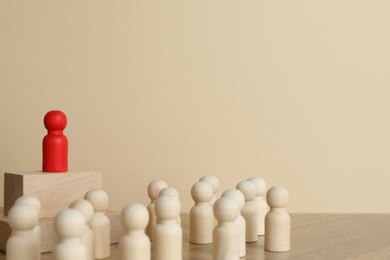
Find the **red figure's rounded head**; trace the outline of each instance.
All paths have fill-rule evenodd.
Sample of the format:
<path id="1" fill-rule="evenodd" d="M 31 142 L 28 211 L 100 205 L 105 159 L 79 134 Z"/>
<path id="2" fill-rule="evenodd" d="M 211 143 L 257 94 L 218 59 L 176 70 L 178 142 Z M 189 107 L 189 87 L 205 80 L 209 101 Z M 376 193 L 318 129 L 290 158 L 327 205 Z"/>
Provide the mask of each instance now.
<path id="1" fill-rule="evenodd" d="M 46 129 L 49 130 L 64 130 L 67 124 L 67 119 L 66 114 L 61 111 L 57 110 L 54 110 L 47 112 L 44 118 L 44 124 Z"/>

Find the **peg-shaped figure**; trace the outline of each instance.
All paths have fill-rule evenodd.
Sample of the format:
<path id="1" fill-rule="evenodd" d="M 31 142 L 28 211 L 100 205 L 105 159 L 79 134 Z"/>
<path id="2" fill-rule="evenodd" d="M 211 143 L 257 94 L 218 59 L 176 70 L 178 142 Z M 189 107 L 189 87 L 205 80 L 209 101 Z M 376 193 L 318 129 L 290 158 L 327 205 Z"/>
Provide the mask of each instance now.
<path id="1" fill-rule="evenodd" d="M 210 204 L 210 200 L 212 199 L 213 195 L 213 189 L 211 185 L 207 182 L 197 182 L 192 186 L 191 191 L 191 195 L 194 201 L 194 205 L 190 211 L 190 243 L 199 244 L 209 244 L 213 242 L 212 232 L 215 225 L 214 220 L 213 208 Z"/>
<path id="2" fill-rule="evenodd" d="M 149 214 L 149 223 L 148 223 L 146 232 L 150 239 L 151 241 L 153 237 L 154 226 L 155 226 L 157 221 L 155 211 L 155 202 L 161 190 L 169 186 L 167 184 L 165 181 L 159 179 L 155 179 L 157 180 L 154 180 L 149 183 L 147 192 L 149 197 L 151 201 L 149 205 L 147 207 Z"/>
<path id="3" fill-rule="evenodd" d="M 91 203 L 88 201 L 84 199 L 80 199 L 72 202 L 69 207 L 70 208 L 78 210 L 84 216 L 86 228 L 81 237 L 82 242 L 85 244 L 87 251 L 87 259 L 91 260 L 95 259 L 94 254 L 95 254 L 94 243 L 94 234 L 90 226 L 92 219 L 94 215 L 94 209 Z"/>
<path id="4" fill-rule="evenodd" d="M 24 204 L 29 205 L 36 209 L 38 212 L 38 217 L 41 209 L 41 204 L 39 200 L 35 197 L 30 195 L 23 195 L 23 196 L 18 198 L 15 202 L 15 204 Z M 38 224 L 33 228 L 33 232 L 37 239 L 38 243 L 37 257 L 39 260 L 41 253 L 41 229 L 39 225 Z"/>
<path id="5" fill-rule="evenodd" d="M 39 213 L 37 209 L 32 206 L 27 204 L 19 203 L 20 204 L 15 203 L 13 207 L 9 210 L 8 215 L 8 221 L 12 231 L 11 235 L 7 241 L 6 246 L 7 260 L 40 260 L 40 253 L 39 242 L 37 237 L 34 233 L 34 228 L 38 223 L 39 217 Z"/>
<path id="6" fill-rule="evenodd" d="M 44 123 L 45 127 L 48 131 L 47 135 L 44 138 L 42 144 L 43 157 L 42 158 L 42 172 L 68 172 L 68 141 L 67 137 L 63 134 L 63 130 L 64 130 L 67 124 L 67 118 L 65 114 L 61 111 L 57 110 L 53 110 L 46 113 L 44 119 Z"/>
<path id="7" fill-rule="evenodd" d="M 267 193 L 266 197 L 270 210 L 267 214 L 265 218 L 265 225 L 264 248 L 266 251 L 277 252 L 285 252 L 290 250 L 290 217 L 284 208 L 287 206 L 289 197 L 287 190 L 280 186 L 276 186 L 271 188 Z"/>
<path id="8" fill-rule="evenodd" d="M 65 209 L 57 214 L 54 221 L 54 228 L 56 233 L 59 240 L 55 247 L 53 251 L 53 256 L 54 260 L 87 260 L 87 249 L 84 243 L 82 242 L 81 237 L 84 232 L 86 227 L 85 223 L 85 219 L 81 212 L 75 209 Z"/>
<path id="9" fill-rule="evenodd" d="M 149 238 L 145 233 L 145 229 L 148 223 L 149 217 L 148 211 L 144 205 L 137 203 L 132 203 L 123 208 L 121 215 L 121 223 L 124 228 L 125 232 L 124 236 L 120 239 L 119 247 L 121 260 L 150 260 L 151 256 L 151 244 Z"/>
<path id="10" fill-rule="evenodd" d="M 217 198 L 217 193 L 220 185 L 219 181 L 217 177 L 212 175 L 206 175 L 202 177 L 201 177 L 199 181 L 201 182 L 205 182 L 210 183 L 213 189 L 213 196 L 211 200 L 210 201 L 210 205 L 213 206 L 218 197 Z"/>
<path id="11" fill-rule="evenodd" d="M 254 202 L 254 200 L 256 196 L 256 187 L 254 183 L 250 181 L 243 181 L 239 183 L 238 183 L 236 187 L 236 188 L 242 192 L 245 198 L 245 203 L 243 208 L 241 211 L 241 213 L 244 218 L 246 222 L 246 242 L 256 242 L 257 240 L 257 208 Z"/>
<path id="12" fill-rule="evenodd" d="M 156 215 L 159 220 L 154 229 L 153 236 L 153 243 L 152 260 L 182 260 L 182 231 L 181 227 L 177 224 L 176 220 L 180 213 L 181 207 L 179 200 L 171 196 L 159 196 L 155 203 L 155 211 Z"/>
<path id="13" fill-rule="evenodd" d="M 180 201 L 179 192 L 173 187 L 167 187 L 163 189 L 159 192 L 159 196 L 168 195 L 168 196 L 172 196 L 176 198 Z M 181 219 L 180 214 L 177 219 L 177 224 L 181 226 Z"/>
<path id="14" fill-rule="evenodd" d="M 239 256 L 242 257 L 246 255 L 246 223 L 244 218 L 241 214 L 241 210 L 243 209 L 245 202 L 245 198 L 242 192 L 236 189 L 230 189 L 223 192 L 221 197 L 227 197 L 235 201 L 236 202 L 238 206 L 240 211 L 238 216 L 235 222 L 239 230 Z"/>
<path id="15" fill-rule="evenodd" d="M 260 236 L 264 235 L 264 229 L 265 223 L 264 225 L 265 217 L 266 213 L 267 215 L 268 207 L 266 201 L 264 200 L 264 196 L 266 192 L 266 183 L 263 178 L 257 177 L 252 177 L 248 179 L 248 181 L 252 181 L 256 186 L 256 195 L 255 202 L 257 209 L 257 234 Z"/>
<path id="16" fill-rule="evenodd" d="M 213 233 L 213 260 L 237 260 L 240 258 L 239 253 L 239 230 L 235 222 L 235 221 L 239 215 L 239 207 L 237 203 L 231 199 L 227 197 L 222 197 L 216 201 L 213 207 L 214 214 L 219 224 L 214 228 Z"/>
<path id="17" fill-rule="evenodd" d="M 87 192 L 84 198 L 89 201 L 92 205 L 94 209 L 94 215 L 91 221 L 90 225 L 92 230 L 94 234 L 94 243 L 95 255 L 94 253 L 96 259 L 106 258 L 110 256 L 110 222 L 109 218 L 105 215 L 105 211 L 108 207 L 109 199 L 107 193 L 103 190 L 99 189 L 95 189 Z"/>

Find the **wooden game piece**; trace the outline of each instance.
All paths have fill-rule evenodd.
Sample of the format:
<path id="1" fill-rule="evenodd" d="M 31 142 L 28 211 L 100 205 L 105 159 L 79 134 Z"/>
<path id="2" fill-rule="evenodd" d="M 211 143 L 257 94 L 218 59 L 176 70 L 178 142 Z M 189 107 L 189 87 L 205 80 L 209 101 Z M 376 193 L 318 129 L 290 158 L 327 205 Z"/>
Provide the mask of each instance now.
<path id="1" fill-rule="evenodd" d="M 41 208 L 41 204 L 39 200 L 36 197 L 32 196 L 26 195 L 21 197 L 16 200 L 15 204 L 24 204 L 29 205 L 36 209 L 38 213 L 38 218 L 39 220 L 39 215 Z M 40 258 L 41 250 L 41 229 L 37 222 L 37 224 L 33 229 L 33 234 L 36 236 L 38 243 L 37 249 L 38 248 L 37 252 L 37 256 L 38 260 Z"/>
<path id="2" fill-rule="evenodd" d="M 157 219 L 156 221 L 155 206 L 155 201 L 158 197 L 159 194 L 161 190 L 169 186 L 167 184 L 165 181 L 159 179 L 155 179 L 157 180 L 154 180 L 149 183 L 147 192 L 149 197 L 151 201 L 149 205 L 147 207 L 149 214 L 149 223 L 148 223 L 146 232 L 150 239 L 151 241 L 153 237 L 154 227 L 156 225 Z"/>
<path id="3" fill-rule="evenodd" d="M 290 250 L 290 217 L 284 208 L 287 206 L 289 197 L 287 190 L 282 187 L 277 186 L 271 188 L 267 193 L 266 197 L 268 205 L 270 206 L 270 210 L 267 214 L 265 218 L 265 227 L 264 248 L 266 251 L 277 252 L 285 252 Z"/>
<path id="4" fill-rule="evenodd" d="M 121 260 L 151 260 L 151 245 L 149 237 L 145 234 L 145 230 L 148 223 L 149 218 L 149 214 L 145 206 L 141 204 L 137 203 L 132 203 L 123 208 L 121 215 L 121 219 L 122 225 L 125 230 L 125 234 L 121 239 L 119 244 L 119 248 Z"/>
<path id="5" fill-rule="evenodd" d="M 59 241 L 55 247 L 53 252 L 53 256 L 54 260 L 87 260 L 87 249 L 84 243 L 82 242 L 81 237 L 84 232 L 86 227 L 85 222 L 85 218 L 79 210 L 73 209 L 65 209 L 57 214 L 54 221 L 54 228 L 57 235 Z"/>
<path id="6" fill-rule="evenodd" d="M 95 254 L 95 258 L 98 259 L 105 258 L 110 256 L 110 221 L 106 215 L 105 216 L 105 211 L 108 207 L 109 199 L 107 194 L 104 190 L 98 189 L 93 190 L 89 191 L 85 194 L 85 199 L 89 201 L 92 205 L 94 209 L 94 215 L 90 224 L 91 228 L 94 233 L 94 237 L 95 241 L 94 244 Z"/>
<path id="7" fill-rule="evenodd" d="M 12 231 L 11 235 L 9 238 L 6 245 L 7 256 L 7 260 L 40 260 L 40 253 L 39 242 L 37 237 L 33 230 L 36 225 L 37 225 L 39 217 L 39 213 L 37 209 L 30 205 L 20 203 L 13 206 L 9 212 L 8 219 L 10 227 L 11 225 Z"/>
<path id="8" fill-rule="evenodd" d="M 171 196 L 161 196 L 156 200 L 155 205 L 155 212 L 157 217 L 160 221 L 155 226 L 153 234 L 153 243 L 152 260 L 182 260 L 182 230 L 180 226 L 176 222 L 177 217 L 180 213 L 181 207 L 179 200 Z"/>
<path id="9" fill-rule="evenodd" d="M 265 215 L 267 214 L 268 208 L 267 204 L 264 199 L 263 196 L 265 195 L 266 191 L 266 183 L 263 178 L 257 177 L 252 177 L 248 179 L 248 181 L 252 181 L 256 186 L 257 190 L 255 201 L 255 202 L 257 209 L 257 219 L 258 217 L 257 224 L 257 234 L 260 236 L 264 235 L 264 225 Z"/>
<path id="10" fill-rule="evenodd" d="M 210 201 L 211 206 L 213 206 L 213 205 L 217 199 L 217 194 L 219 187 L 219 181 L 217 177 L 215 176 L 210 175 L 206 175 L 206 176 L 201 177 L 199 181 L 202 182 L 208 182 L 213 188 L 213 196 L 211 200 Z"/>
<path id="11" fill-rule="evenodd" d="M 68 207 L 72 201 L 83 198 L 86 192 L 93 189 L 102 188 L 103 182 L 102 173 L 97 171 L 86 171 L 68 172 L 65 174 L 49 174 L 36 171 L 31 172 L 15 173 L 4 173 L 4 212 L 5 216 L 18 198 L 25 195 L 30 195 L 35 197 L 41 202 L 41 207 L 40 218 L 54 218 L 58 212 Z"/>
<path id="12" fill-rule="evenodd" d="M 173 187 L 167 187 L 165 188 L 160 191 L 158 196 L 169 195 L 167 196 L 172 196 L 180 200 L 179 196 L 179 192 Z M 180 214 L 177 219 L 178 226 L 179 225 L 181 225 L 181 219 Z"/>
<path id="13" fill-rule="evenodd" d="M 48 131 L 48 134 L 44 138 L 42 144 L 43 151 L 42 166 L 42 172 L 68 172 L 68 142 L 67 137 L 63 134 L 63 130 L 64 130 L 67 124 L 67 118 L 65 114 L 61 111 L 57 110 L 53 110 L 46 113 L 44 119 L 44 123 L 45 127 Z"/>
<path id="14" fill-rule="evenodd" d="M 91 203 L 88 201 L 84 199 L 79 199 L 81 200 L 76 200 L 71 203 L 69 207 L 70 208 L 78 210 L 84 216 L 85 220 L 86 227 L 84 232 L 81 236 L 81 241 L 85 244 L 87 251 L 87 259 L 91 260 L 95 259 L 94 254 L 95 254 L 94 243 L 94 234 L 90 226 L 92 219 L 94 215 L 94 209 Z"/>
<path id="15" fill-rule="evenodd" d="M 237 202 L 227 197 L 222 197 L 217 200 L 213 206 L 214 214 L 219 224 L 214 228 L 213 233 L 213 260 L 237 260 L 240 258 L 239 253 L 239 230 L 235 222 L 235 221 L 239 215 L 239 207 Z"/>
<path id="16" fill-rule="evenodd" d="M 250 181 L 243 181 L 239 183 L 238 183 L 236 187 L 236 188 L 242 192 L 245 198 L 245 204 L 241 212 L 241 213 L 244 218 L 246 222 L 246 242 L 256 242 L 257 240 L 257 208 L 254 202 L 254 200 L 256 196 L 256 187 L 254 183 Z"/>
<path id="17" fill-rule="evenodd" d="M 240 210 L 239 214 L 235 222 L 238 228 L 239 232 L 239 256 L 242 257 L 246 255 L 246 223 L 244 218 L 241 214 L 241 210 L 242 210 L 245 204 L 245 198 L 242 192 L 236 189 L 231 189 L 224 191 L 221 196 L 222 197 L 227 197 L 235 201 L 237 204 Z"/>
<path id="18" fill-rule="evenodd" d="M 211 185 L 207 182 L 197 182 L 192 186 L 191 191 L 191 196 L 194 201 L 194 205 L 190 211 L 190 243 L 199 244 L 209 244 L 213 242 L 212 233 L 214 226 L 214 216 L 212 206 L 210 205 L 210 201 L 213 196 L 213 189 Z"/>

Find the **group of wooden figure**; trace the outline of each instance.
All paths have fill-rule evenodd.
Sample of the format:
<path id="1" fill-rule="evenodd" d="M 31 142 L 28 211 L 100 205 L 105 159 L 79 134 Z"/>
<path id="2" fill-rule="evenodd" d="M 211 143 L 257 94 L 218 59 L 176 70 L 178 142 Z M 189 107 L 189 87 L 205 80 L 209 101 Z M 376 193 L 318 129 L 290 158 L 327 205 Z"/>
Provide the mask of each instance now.
<path id="1" fill-rule="evenodd" d="M 190 243 L 197 244 L 213 244 L 213 260 L 238 259 L 246 255 L 246 243 L 257 241 L 259 235 L 264 235 L 264 249 L 268 251 L 281 252 L 290 250 L 290 217 L 285 210 L 288 200 L 288 193 L 283 187 L 274 187 L 269 190 L 266 195 L 268 206 L 263 198 L 266 192 L 266 186 L 264 180 L 258 177 L 253 177 L 238 183 L 235 189 L 230 189 L 223 192 L 220 198 L 215 197 L 219 186 L 219 180 L 214 176 L 209 175 L 203 177 L 191 187 L 191 195 L 194 201 L 194 205 L 190 212 Z M 121 221 L 125 232 L 119 243 L 120 258 L 124 260 L 182 260 L 182 232 L 180 215 L 181 207 L 178 191 L 162 180 L 154 180 L 148 184 L 148 195 L 152 202 L 146 207 L 139 203 L 132 203 L 125 206 L 121 213 Z M 108 207 L 108 194 L 101 189 L 89 190 L 83 199 L 73 201 L 68 208 L 59 212 L 54 219 L 54 229 L 58 239 L 57 243 L 53 251 L 53 258 L 57 260 L 86 260 L 106 258 L 110 256 L 110 222 L 105 213 Z M 35 260 L 40 259 L 41 230 L 38 224 L 41 205 L 38 199 L 32 196 L 26 195 L 18 199 L 8 213 L 8 219 L 12 232 L 6 246 L 6 256 L 8 260 Z M 153 242 L 153 250 L 150 249 Z"/>
<path id="2" fill-rule="evenodd" d="M 53 251 L 53 258 L 59 260 L 85 260 L 107 258 L 110 254 L 110 220 L 105 214 L 109 202 L 107 193 L 104 190 L 98 189 L 88 191 L 83 199 L 76 200 L 71 203 L 68 208 L 61 211 L 56 215 L 53 223 L 55 232 L 58 240 Z M 36 260 L 41 259 L 41 230 L 38 224 L 39 220 L 39 213 L 41 209 L 41 203 L 37 198 L 29 195 L 25 195 L 18 198 L 8 213 L 8 222 L 12 230 L 11 235 L 7 241 L 6 248 L 6 260 Z"/>
<path id="3" fill-rule="evenodd" d="M 212 244 L 213 248 L 212 255 L 213 260 L 237 260 L 246 255 L 246 243 L 257 242 L 259 236 L 264 236 L 264 250 L 274 252 L 285 252 L 290 250 L 290 216 L 285 210 L 289 197 L 287 190 L 280 186 L 273 187 L 267 191 L 265 181 L 259 177 L 252 177 L 237 184 L 236 189 L 226 189 L 218 199 L 219 180 L 214 176 L 208 175 L 203 177 L 191 187 L 191 195 L 195 205 L 190 209 L 189 242 L 193 244 Z M 131 204 L 125 207 L 122 212 L 122 223 L 126 230 L 132 230 L 137 231 L 132 233 L 128 232 L 122 239 L 120 243 L 120 253 L 123 260 L 146 260 L 151 258 L 155 260 L 182 260 L 182 232 L 180 214 L 180 203 L 178 191 L 162 180 L 154 180 L 148 184 L 148 195 L 151 201 L 147 208 L 140 204 Z M 151 239 L 154 247 L 151 251 Z M 266 194 L 266 201 L 263 199 Z"/>
<path id="4" fill-rule="evenodd" d="M 282 187 L 277 186 L 271 188 L 267 193 L 265 181 L 259 177 L 252 177 L 247 180 L 239 182 L 235 189 L 229 189 L 224 191 L 219 199 L 216 195 L 219 187 L 219 182 L 217 177 L 208 175 L 210 176 L 204 176 L 196 183 L 192 186 L 191 195 L 195 203 L 190 212 L 190 242 L 196 244 L 208 244 L 213 243 L 213 260 L 238 259 L 246 255 L 246 243 L 257 242 L 259 236 L 264 236 L 264 250 L 274 252 L 285 252 L 290 250 L 290 217 L 285 208 L 288 202 L 288 192 Z M 267 203 L 263 200 L 265 194 Z M 215 226 L 215 219 L 218 221 Z M 267 210 L 269 205 L 270 211 Z"/>

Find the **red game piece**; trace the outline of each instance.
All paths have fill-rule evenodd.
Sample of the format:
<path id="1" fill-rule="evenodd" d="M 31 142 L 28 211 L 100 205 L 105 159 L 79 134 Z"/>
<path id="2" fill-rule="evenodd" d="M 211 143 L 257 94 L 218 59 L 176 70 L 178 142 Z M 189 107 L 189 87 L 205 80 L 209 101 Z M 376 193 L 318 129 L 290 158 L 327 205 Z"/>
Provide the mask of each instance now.
<path id="1" fill-rule="evenodd" d="M 48 131 L 48 134 L 44 137 L 42 145 L 43 150 L 42 171 L 45 172 L 68 172 L 68 142 L 67 137 L 63 134 L 63 130 L 64 130 L 67 124 L 67 118 L 65 114 L 61 111 L 57 110 L 47 112 L 44 118 L 44 123 L 45 127 Z"/>

